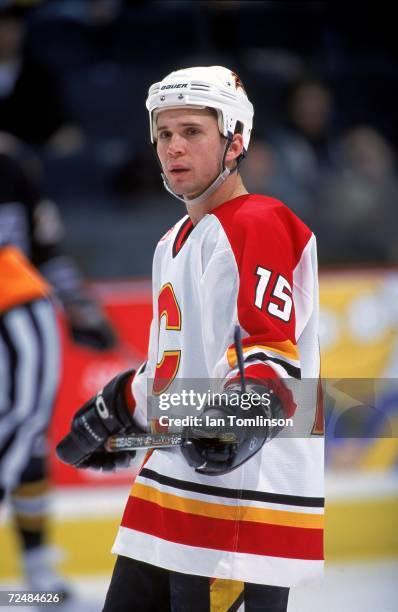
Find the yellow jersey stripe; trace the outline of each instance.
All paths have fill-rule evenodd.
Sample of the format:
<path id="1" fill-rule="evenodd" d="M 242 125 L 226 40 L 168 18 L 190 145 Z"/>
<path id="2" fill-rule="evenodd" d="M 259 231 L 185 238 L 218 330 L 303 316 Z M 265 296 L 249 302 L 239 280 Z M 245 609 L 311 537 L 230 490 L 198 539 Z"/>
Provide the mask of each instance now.
<path id="1" fill-rule="evenodd" d="M 228 520 L 254 522 L 312 529 L 323 529 L 324 519 L 323 514 L 312 514 L 286 511 L 263 508 L 256 508 L 244 506 L 230 506 L 180 497 L 172 494 L 160 491 L 158 489 L 136 482 L 131 492 L 134 496 L 159 505 L 166 508 L 212 518 L 219 518 Z"/>
<path id="2" fill-rule="evenodd" d="M 297 346 L 289 340 L 281 342 L 267 342 L 267 344 L 261 344 L 255 343 L 251 345 L 243 345 L 243 352 L 244 354 L 255 349 L 263 351 L 271 350 L 275 353 L 277 353 L 290 359 L 294 360 L 299 361 L 299 355 L 298 351 Z M 227 357 L 229 365 L 232 367 L 236 364 L 237 360 L 235 348 L 229 348 L 227 351 Z"/>

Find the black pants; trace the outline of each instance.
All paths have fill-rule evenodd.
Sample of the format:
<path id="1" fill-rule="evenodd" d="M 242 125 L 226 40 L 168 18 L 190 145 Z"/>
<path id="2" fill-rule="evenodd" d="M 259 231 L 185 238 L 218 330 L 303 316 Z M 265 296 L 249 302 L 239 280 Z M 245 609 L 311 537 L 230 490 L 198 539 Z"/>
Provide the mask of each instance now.
<path id="1" fill-rule="evenodd" d="M 286 612 L 289 593 L 289 588 L 260 585 L 249 583 L 242 583 L 243 589 L 238 588 L 240 583 L 229 581 L 214 581 L 208 578 L 169 571 L 119 555 L 117 559 L 103 610 L 103 612 L 211 612 L 215 610 L 219 612 L 235 612 L 244 600 L 246 612 Z"/>

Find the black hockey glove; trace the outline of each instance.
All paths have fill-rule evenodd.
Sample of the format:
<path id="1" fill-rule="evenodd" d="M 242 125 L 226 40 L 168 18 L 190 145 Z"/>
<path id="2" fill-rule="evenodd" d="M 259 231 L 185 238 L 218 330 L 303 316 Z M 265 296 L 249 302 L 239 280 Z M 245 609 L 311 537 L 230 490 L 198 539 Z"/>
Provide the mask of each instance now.
<path id="1" fill-rule="evenodd" d="M 258 452 L 266 441 L 271 440 L 284 428 L 280 425 L 270 426 L 265 419 L 285 419 L 287 414 L 293 414 L 295 407 L 291 394 L 283 384 L 283 402 L 275 391 L 275 385 L 271 380 L 269 386 L 260 383 L 250 382 L 246 385 L 246 391 L 242 392 L 240 384 L 232 384 L 226 388 L 217 404 L 207 405 L 198 415 L 201 420 L 201 426 L 195 427 L 186 427 L 183 432 L 184 439 L 181 449 L 184 456 L 190 466 L 194 468 L 196 472 L 208 475 L 220 475 L 228 473 L 240 466 Z M 217 426 L 212 426 L 211 419 L 216 419 Z M 224 441 L 231 437 L 235 438 L 232 442 Z M 288 410 L 285 409 L 286 403 L 290 403 Z M 253 424 L 249 420 L 254 419 Z"/>
<path id="2" fill-rule="evenodd" d="M 127 467 L 135 453 L 129 452 L 110 453 L 105 450 L 104 444 L 111 435 L 118 433 L 137 432 L 142 432 L 135 424 L 127 403 L 125 392 L 126 384 L 135 371 L 129 370 L 115 377 L 94 397 L 89 400 L 73 417 L 71 431 L 56 447 L 56 453 L 59 459 L 66 463 L 84 469 L 89 468 L 111 471 L 119 467 Z"/>
<path id="3" fill-rule="evenodd" d="M 117 338 L 112 328 L 99 307 L 93 300 L 85 297 L 77 297 L 79 298 L 65 300 L 64 305 L 65 313 L 70 333 L 74 342 L 77 344 L 97 350 L 108 350 L 114 348 L 117 343 Z"/>

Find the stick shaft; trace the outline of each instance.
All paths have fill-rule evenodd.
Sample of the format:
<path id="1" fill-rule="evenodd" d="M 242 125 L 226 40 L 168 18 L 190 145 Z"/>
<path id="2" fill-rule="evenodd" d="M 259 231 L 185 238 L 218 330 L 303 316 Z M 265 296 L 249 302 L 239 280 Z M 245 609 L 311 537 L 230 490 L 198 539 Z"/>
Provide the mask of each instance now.
<path id="1" fill-rule="evenodd" d="M 106 444 L 106 449 L 108 452 L 133 451 L 139 449 L 162 448 L 180 446 L 182 442 L 182 435 L 177 433 L 151 434 L 116 435 L 109 438 Z"/>
<path id="2" fill-rule="evenodd" d="M 119 435 L 111 436 L 107 441 L 105 447 L 108 452 L 133 451 L 141 449 L 166 448 L 180 446 L 184 440 L 182 433 L 158 433 L 156 434 L 147 433 L 143 434 Z M 217 435 L 218 442 L 227 443 L 236 443 L 236 435 L 232 432 L 222 432 Z"/>
<path id="3" fill-rule="evenodd" d="M 239 371 L 241 378 L 241 383 L 242 393 L 245 393 L 246 389 L 246 385 L 244 367 L 244 361 L 241 334 L 239 325 L 235 325 L 234 338 L 235 348 L 236 352 Z"/>

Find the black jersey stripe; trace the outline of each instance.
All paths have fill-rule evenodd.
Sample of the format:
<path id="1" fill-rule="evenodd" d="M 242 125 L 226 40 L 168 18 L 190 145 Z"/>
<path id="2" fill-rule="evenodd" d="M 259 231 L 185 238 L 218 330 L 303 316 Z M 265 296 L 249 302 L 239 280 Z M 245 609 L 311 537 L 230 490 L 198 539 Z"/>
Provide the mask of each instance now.
<path id="1" fill-rule="evenodd" d="M 145 372 L 147 364 L 147 361 L 145 361 L 140 367 L 137 371 L 136 376 L 143 374 Z"/>
<path id="2" fill-rule="evenodd" d="M 162 484 L 186 491 L 201 493 L 206 495 L 251 501 L 267 502 L 279 504 L 308 507 L 324 507 L 324 498 L 316 497 L 309 497 L 263 492 L 248 490 L 237 490 L 185 481 L 160 474 L 148 468 L 143 468 L 138 475 Z"/>
<path id="3" fill-rule="evenodd" d="M 173 259 L 179 253 L 182 247 L 185 243 L 188 237 L 194 228 L 194 226 L 190 217 L 188 217 L 182 224 L 179 229 L 176 235 L 173 245 L 172 249 Z"/>
<path id="4" fill-rule="evenodd" d="M 254 353 L 244 359 L 245 363 L 252 361 L 256 361 L 258 360 L 264 362 L 272 361 L 272 362 L 282 366 L 289 375 L 294 378 L 301 380 L 301 369 L 290 364 L 282 359 L 275 358 L 268 355 L 264 352 L 260 352 L 258 353 Z"/>
<path id="5" fill-rule="evenodd" d="M 5 378 L 7 378 L 9 386 L 8 395 L 5 396 L 9 398 L 10 405 L 13 405 L 15 401 L 16 389 L 16 382 L 17 362 L 18 358 L 16 349 L 12 341 L 5 321 L 7 312 L 0 315 L 0 340 L 4 343 L 5 353 L 4 357 L 3 374 Z M 2 392 L 4 398 L 5 394 L 5 390 L 3 387 Z"/>

